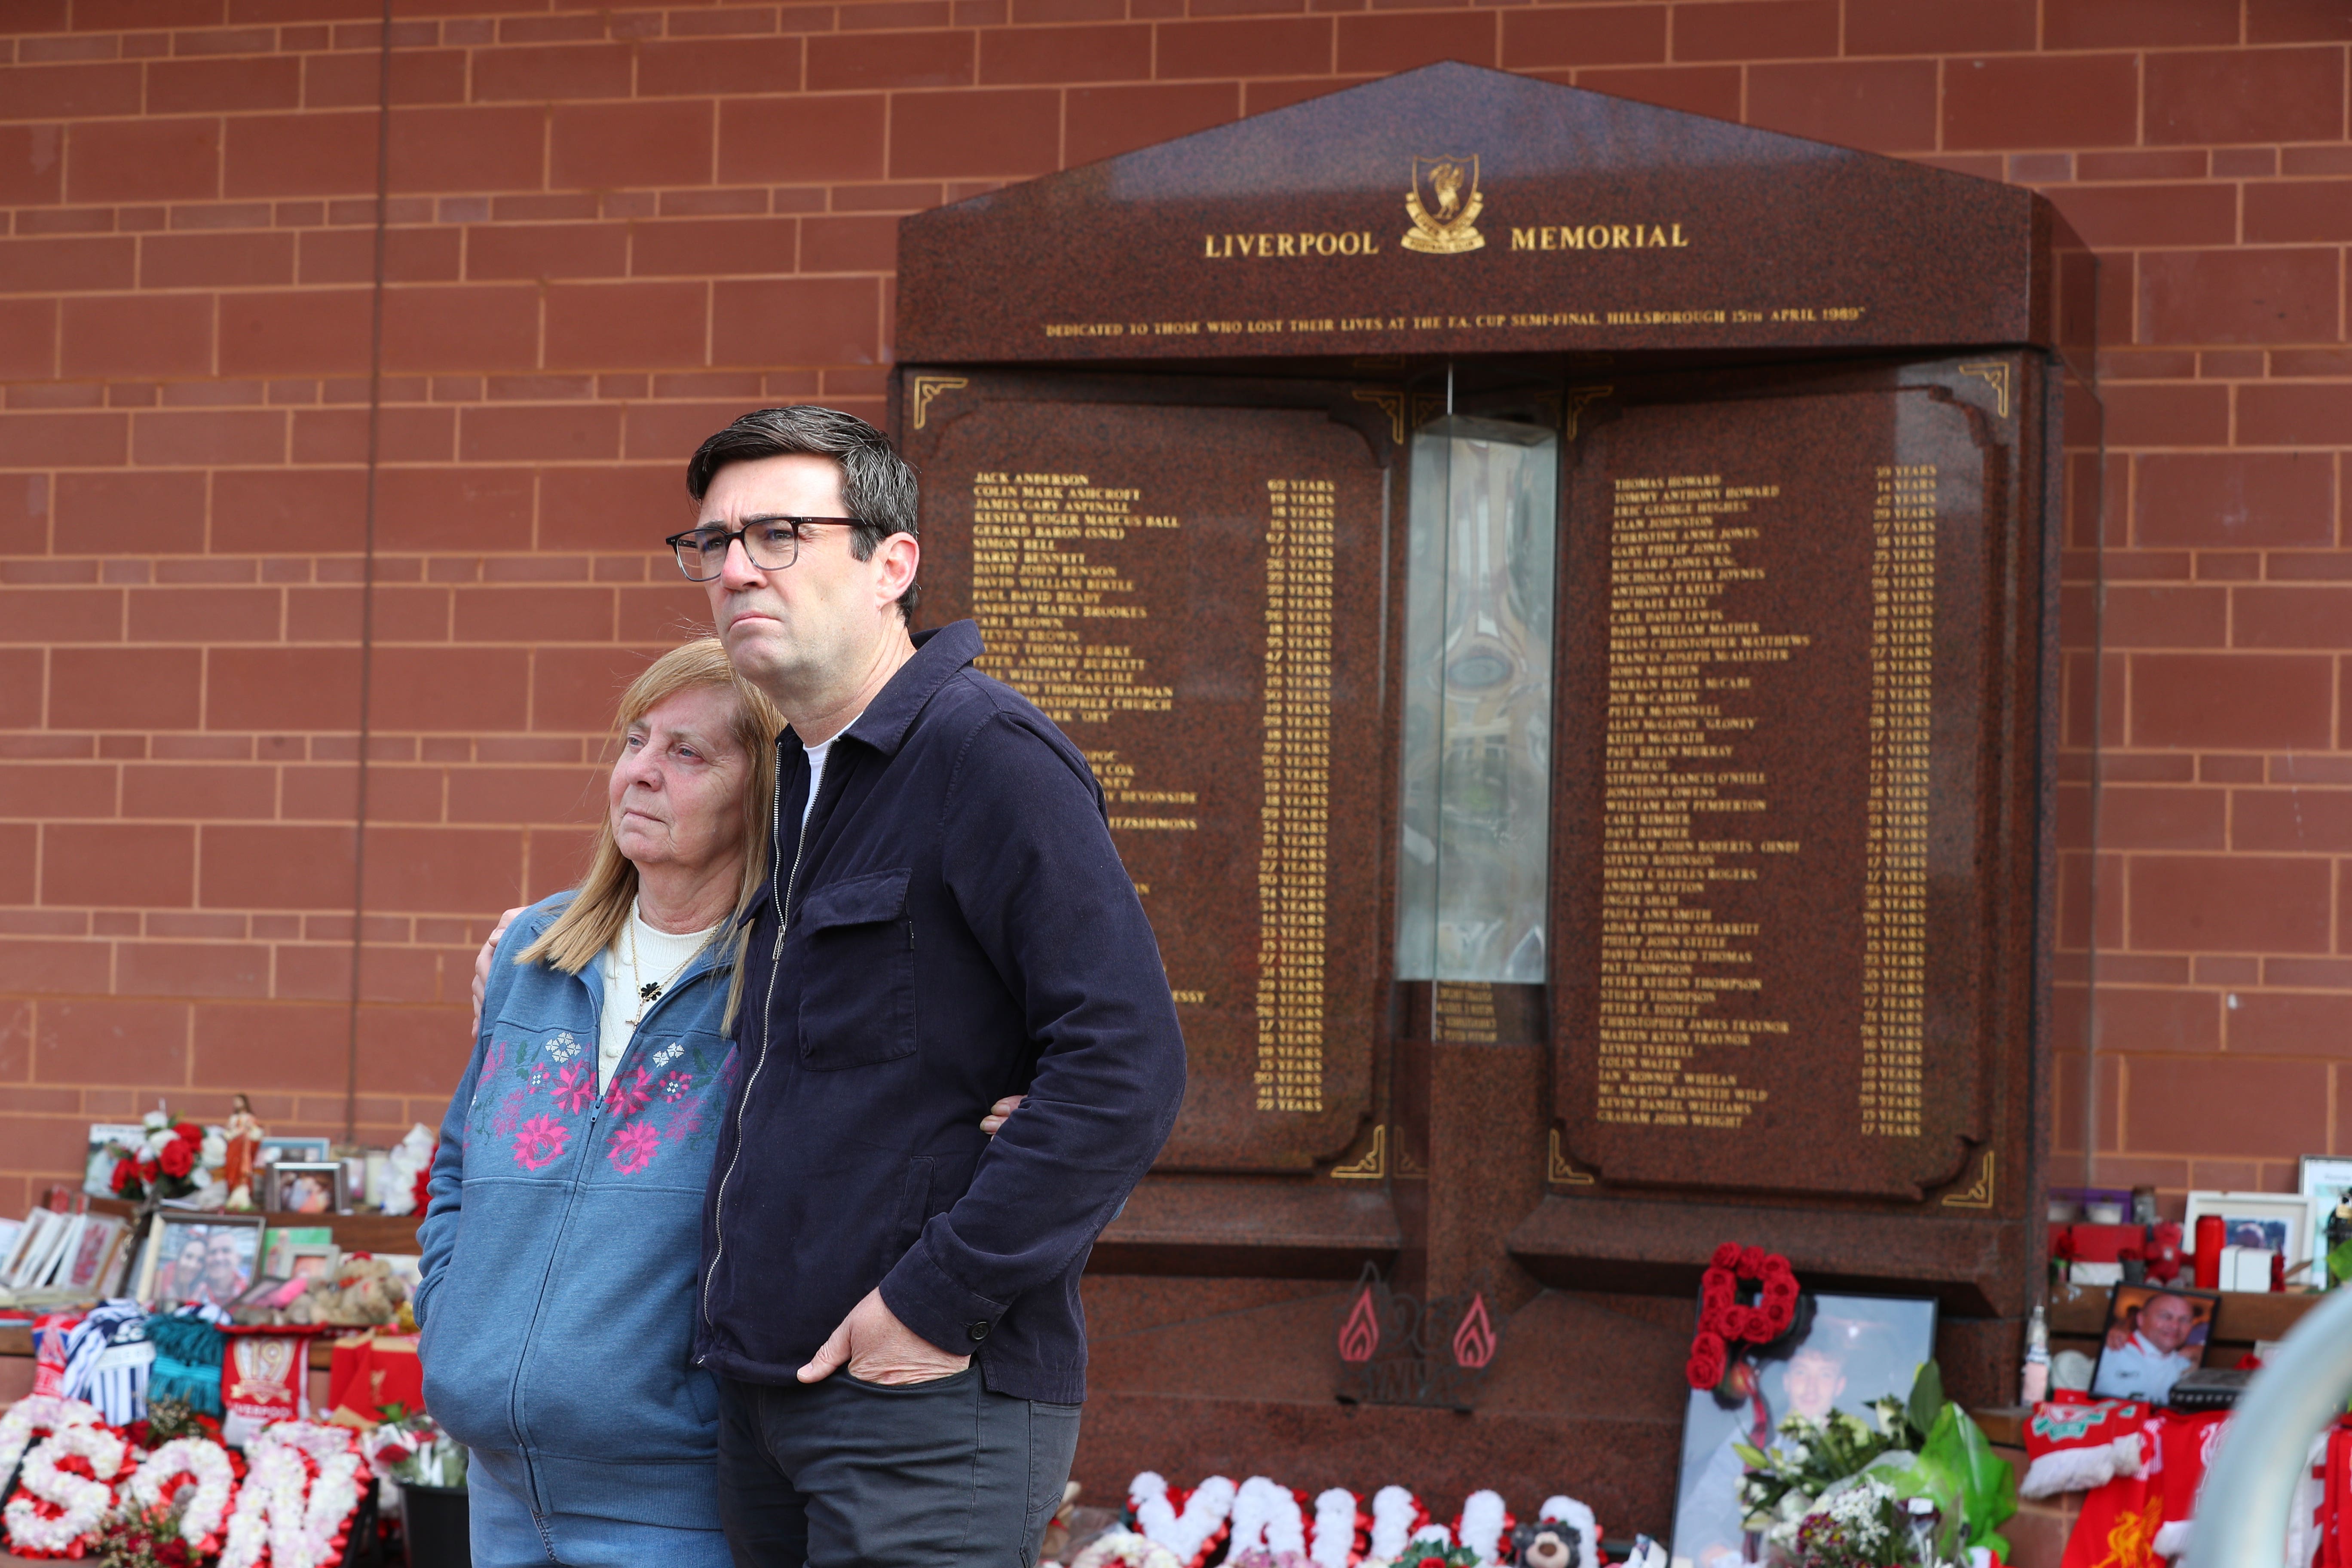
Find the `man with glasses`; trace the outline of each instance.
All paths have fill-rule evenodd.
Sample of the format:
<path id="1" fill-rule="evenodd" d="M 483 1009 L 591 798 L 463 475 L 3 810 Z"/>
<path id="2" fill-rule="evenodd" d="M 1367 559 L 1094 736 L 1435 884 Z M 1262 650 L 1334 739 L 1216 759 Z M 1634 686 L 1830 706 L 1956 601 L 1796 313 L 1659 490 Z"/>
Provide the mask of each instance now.
<path id="1" fill-rule="evenodd" d="M 668 541 L 687 575 L 704 584 L 732 664 L 772 700 L 791 726 L 781 739 L 770 883 L 746 923 L 738 1069 L 706 1196 L 696 1356 L 719 1376 L 722 1517 L 737 1563 L 821 1568 L 1034 1563 L 1075 1452 L 1087 1352 L 1077 1283 L 1092 1244 L 1161 1148 L 1183 1094 L 1184 1048 L 1154 939 L 1108 836 L 1102 794 L 1080 753 L 1032 704 L 972 667 L 982 643 L 970 621 L 910 635 L 919 558 L 916 477 L 872 426 L 834 410 L 796 406 L 750 413 L 708 440 L 688 466 L 698 524 Z M 992 1100 L 1026 1094 L 992 1142 L 980 1125 Z"/>

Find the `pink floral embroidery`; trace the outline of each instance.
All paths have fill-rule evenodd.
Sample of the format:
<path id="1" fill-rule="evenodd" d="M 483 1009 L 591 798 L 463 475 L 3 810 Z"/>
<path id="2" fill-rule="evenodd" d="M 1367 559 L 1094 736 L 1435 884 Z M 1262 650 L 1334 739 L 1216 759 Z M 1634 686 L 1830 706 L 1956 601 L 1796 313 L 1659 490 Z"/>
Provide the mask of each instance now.
<path id="1" fill-rule="evenodd" d="M 593 1073 L 585 1063 L 566 1065 L 557 1077 L 553 1092 L 554 1100 L 564 1110 L 576 1114 L 585 1110 L 595 1097 Z"/>
<path id="2" fill-rule="evenodd" d="M 640 1121 L 624 1127 L 612 1138 L 607 1156 L 615 1170 L 622 1175 L 634 1174 L 645 1168 L 652 1160 L 660 1142 L 660 1133 L 650 1123 Z"/>
<path id="3" fill-rule="evenodd" d="M 690 1088 L 691 1079 L 684 1072 L 674 1070 L 665 1076 L 660 1084 L 660 1091 L 665 1099 L 674 1102 Z"/>
<path id="4" fill-rule="evenodd" d="M 494 1113 L 491 1122 L 491 1131 L 494 1136 L 504 1137 L 513 1132 L 520 1121 L 523 1104 L 529 1090 L 522 1089 L 511 1089 L 501 1100 Z"/>
<path id="5" fill-rule="evenodd" d="M 615 1075 L 605 1098 L 605 1106 L 619 1118 L 625 1120 L 643 1110 L 650 1098 L 648 1076 L 642 1067 L 631 1070 L 625 1077 Z"/>
<path id="6" fill-rule="evenodd" d="M 568 1140 L 570 1130 L 551 1117 L 541 1114 L 523 1123 L 518 1131 L 514 1145 L 514 1158 L 525 1170 L 537 1171 L 561 1155 Z"/>

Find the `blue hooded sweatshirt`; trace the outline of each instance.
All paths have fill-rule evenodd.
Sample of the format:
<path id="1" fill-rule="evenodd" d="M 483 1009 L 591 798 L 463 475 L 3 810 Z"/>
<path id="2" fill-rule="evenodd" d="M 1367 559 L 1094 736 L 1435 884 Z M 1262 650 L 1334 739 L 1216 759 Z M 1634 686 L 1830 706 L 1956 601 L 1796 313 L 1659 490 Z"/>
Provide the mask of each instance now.
<path id="1" fill-rule="evenodd" d="M 492 963 L 478 1045 L 443 1123 L 421 1235 L 422 1277 L 416 1298 L 426 1409 L 467 1447 L 511 1456 L 527 1468 L 541 1513 L 581 1513 L 676 1528 L 716 1529 L 714 1383 L 691 1359 L 699 1216 L 722 1112 L 737 1071 L 734 1046 L 721 1030 L 732 943 L 705 951 L 645 1015 L 604 1094 L 595 1089 L 604 955 L 577 975 L 511 961 L 551 924 L 572 896 L 565 892 L 533 906 L 512 923 Z"/>

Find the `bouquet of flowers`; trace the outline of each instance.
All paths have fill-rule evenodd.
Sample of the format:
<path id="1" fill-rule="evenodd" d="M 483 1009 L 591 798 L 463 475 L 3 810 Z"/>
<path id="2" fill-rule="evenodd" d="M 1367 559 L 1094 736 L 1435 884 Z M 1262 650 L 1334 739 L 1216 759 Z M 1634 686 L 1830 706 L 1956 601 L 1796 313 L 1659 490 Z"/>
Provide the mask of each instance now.
<path id="1" fill-rule="evenodd" d="M 1872 1406 L 1875 1425 L 1835 1409 L 1821 1421 L 1793 1415 L 1782 1421 L 1771 1449 L 1736 1446 L 1748 1470 L 1741 1493 L 1746 1528 L 1762 1534 L 1766 1562 L 1795 1568 L 1944 1568 L 1968 1563 L 1971 1546 L 2007 1554 L 1997 1527 L 2017 1510 L 2013 1477 L 1965 1412 L 1944 1398 L 1937 1367 L 1931 1362 L 1923 1367 L 1908 1401 L 1884 1397 Z"/>
<path id="2" fill-rule="evenodd" d="M 405 1484 L 436 1487 L 465 1488 L 467 1453 L 464 1447 L 449 1437 L 424 1410 L 411 1412 L 396 1403 L 383 1407 L 385 1419 L 362 1441 L 372 1470 L 377 1477 Z"/>
<path id="3" fill-rule="evenodd" d="M 227 1160 L 226 1135 L 188 1121 L 175 1121 L 168 1108 L 160 1107 L 142 1117 L 143 1135 L 135 1148 L 115 1141 L 107 1146 L 117 1161 L 109 1184 L 117 1196 L 134 1202 L 143 1201 L 152 1191 L 157 1197 L 173 1199 L 198 1196 L 217 1184 L 215 1173 Z"/>

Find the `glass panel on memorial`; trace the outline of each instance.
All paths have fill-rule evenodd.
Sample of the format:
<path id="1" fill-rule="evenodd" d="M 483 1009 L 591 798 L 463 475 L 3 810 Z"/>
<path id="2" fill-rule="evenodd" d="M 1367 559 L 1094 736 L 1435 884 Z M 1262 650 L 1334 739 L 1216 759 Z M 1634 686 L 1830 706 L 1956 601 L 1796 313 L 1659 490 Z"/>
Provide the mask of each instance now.
<path id="1" fill-rule="evenodd" d="M 1559 437 L 1545 427 L 1451 416 L 1425 426 L 1413 437 L 1408 543 L 1397 978 L 1541 984 L 1546 979 L 1553 605 Z"/>

